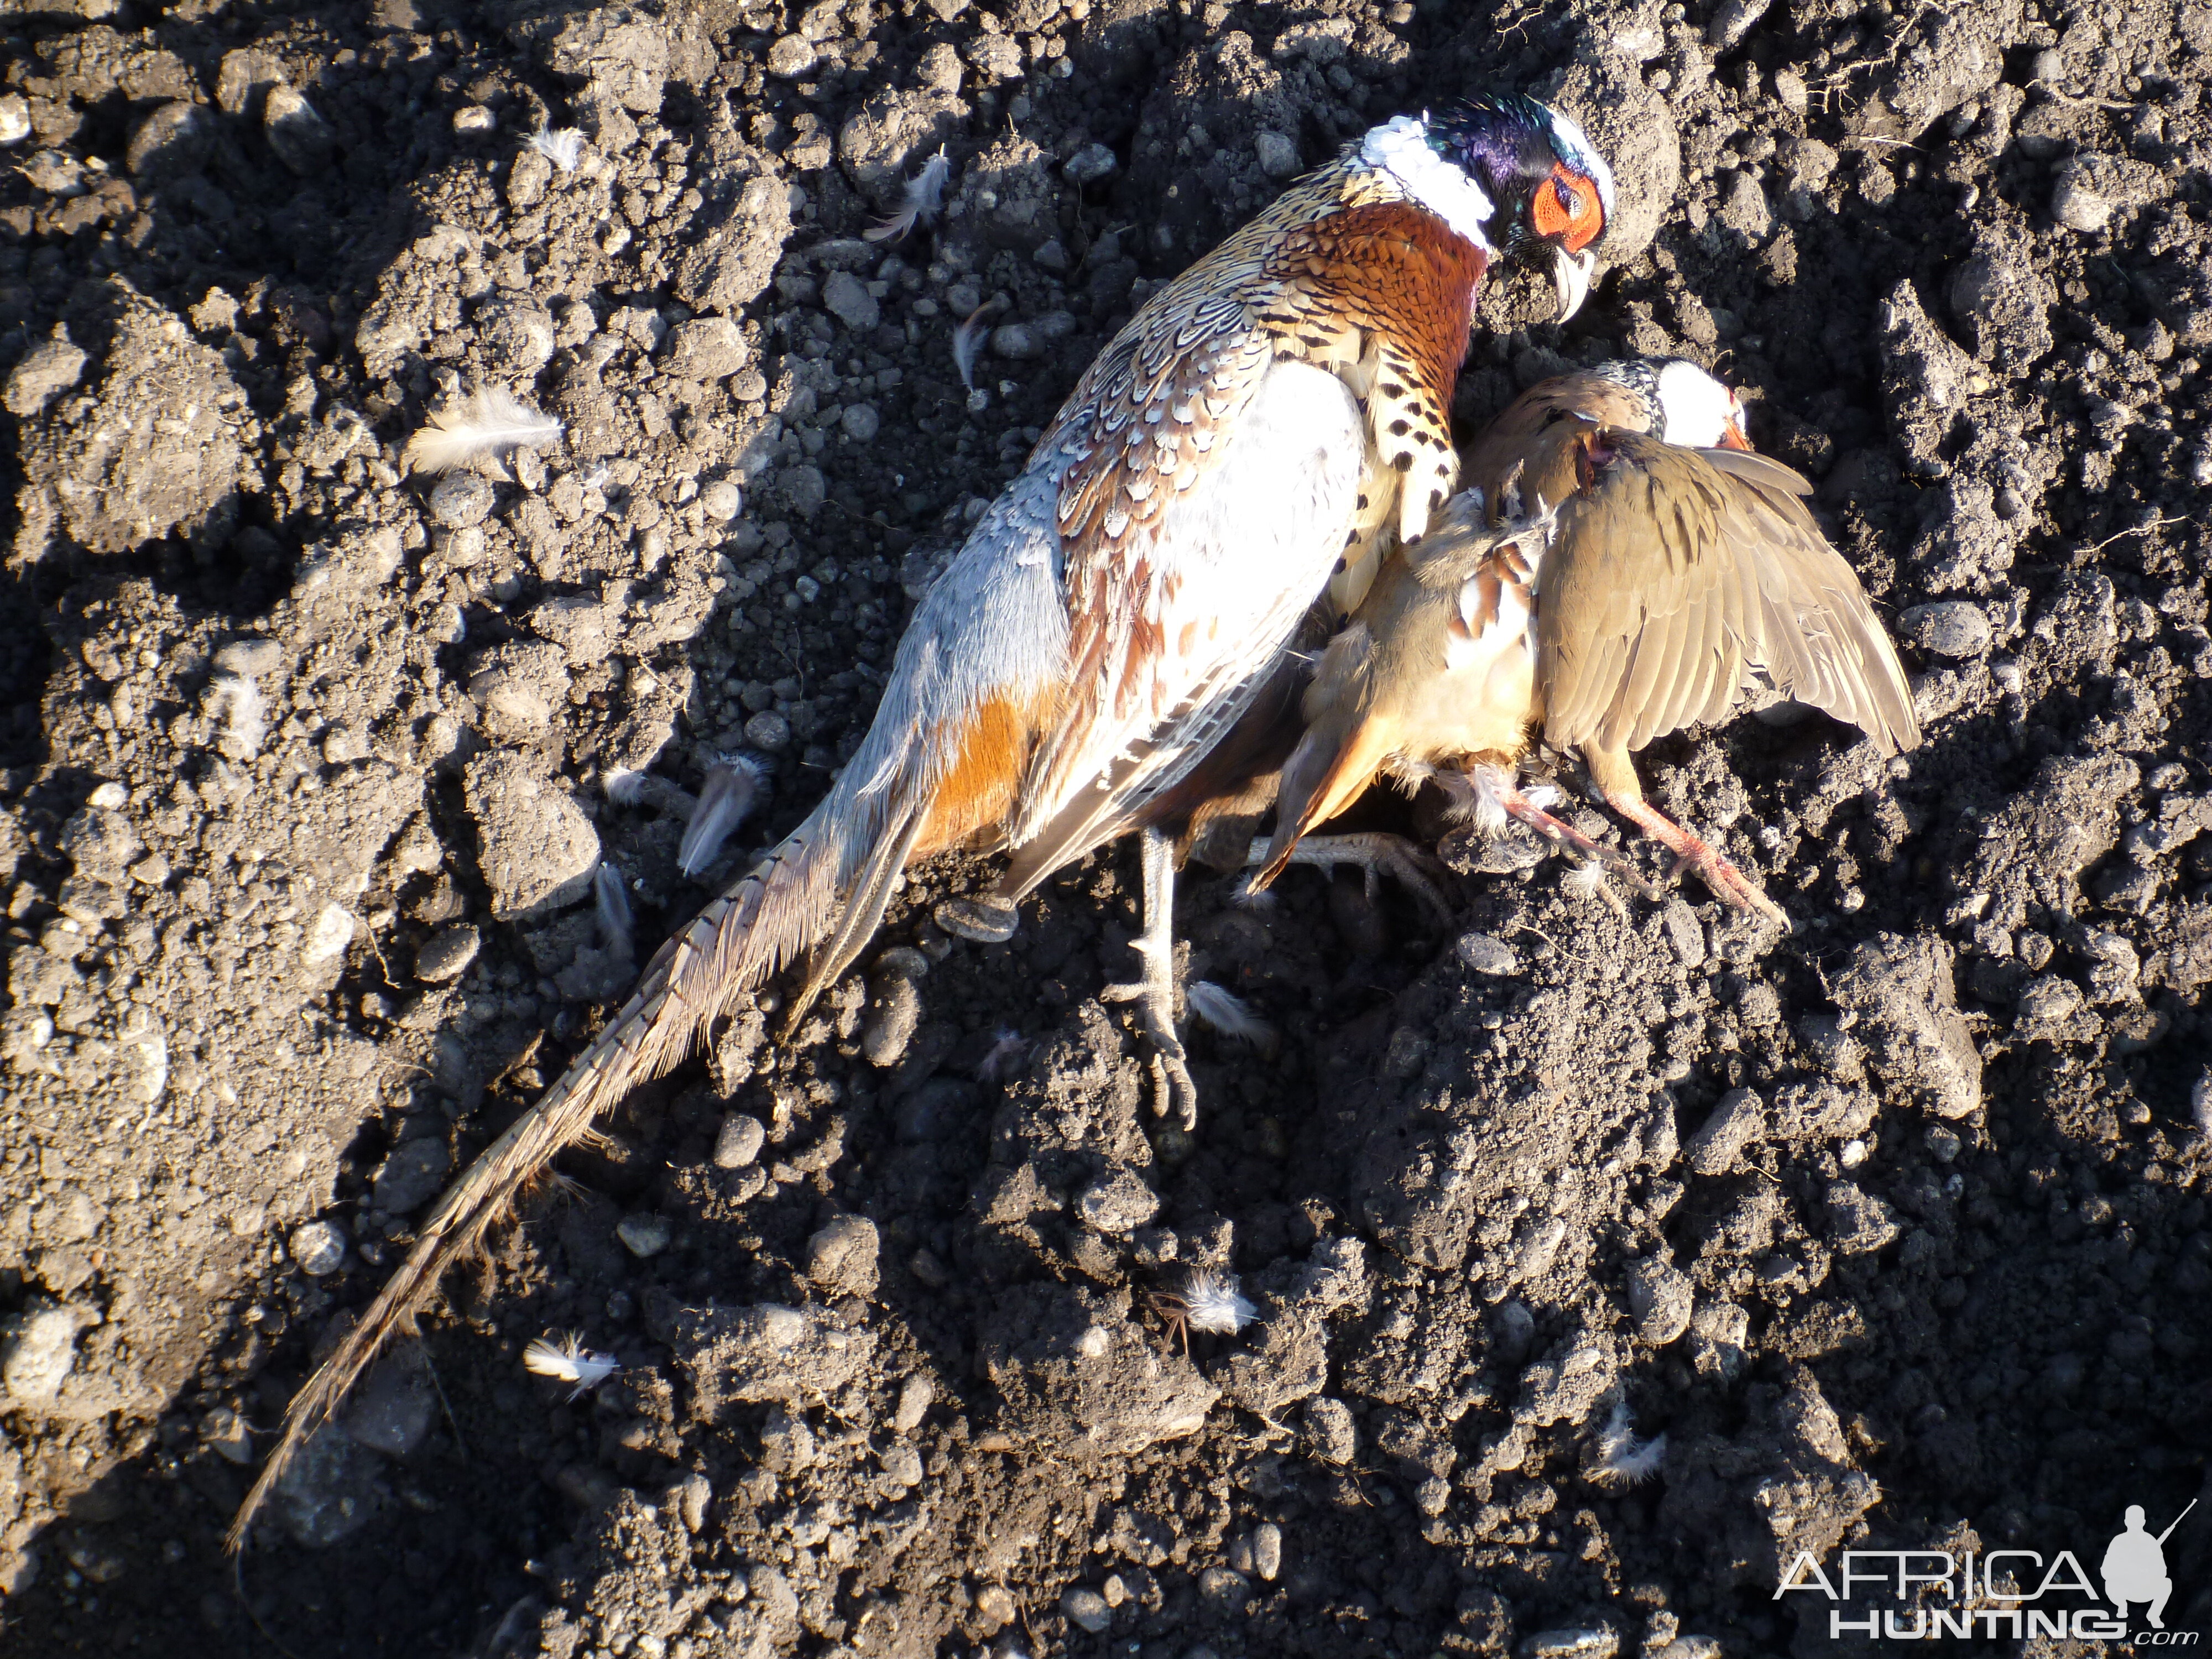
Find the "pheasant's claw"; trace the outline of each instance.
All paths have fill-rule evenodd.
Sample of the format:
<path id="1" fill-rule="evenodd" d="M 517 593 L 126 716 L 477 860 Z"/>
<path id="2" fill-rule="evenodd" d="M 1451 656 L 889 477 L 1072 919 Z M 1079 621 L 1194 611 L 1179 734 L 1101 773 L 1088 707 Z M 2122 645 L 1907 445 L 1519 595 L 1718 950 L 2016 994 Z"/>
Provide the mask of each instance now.
<path id="1" fill-rule="evenodd" d="M 1291 852 L 1288 862 L 1325 869 L 1349 866 L 1360 870 L 1370 900 L 1379 895 L 1380 878 L 1386 875 L 1411 893 L 1435 921 L 1448 922 L 1454 913 L 1443 885 L 1449 874 L 1443 866 L 1417 844 L 1403 837 L 1379 832 L 1304 837 Z M 1255 842 L 1255 856 L 1264 859 L 1266 842 Z"/>
<path id="2" fill-rule="evenodd" d="M 1609 793 L 1607 804 L 1677 855 L 1669 877 L 1675 880 L 1685 869 L 1694 870 L 1716 897 L 1735 908 L 1755 911 L 1780 923 L 1786 931 L 1792 926 L 1788 915 L 1727 857 L 1694 833 L 1670 821 L 1642 799 Z"/>

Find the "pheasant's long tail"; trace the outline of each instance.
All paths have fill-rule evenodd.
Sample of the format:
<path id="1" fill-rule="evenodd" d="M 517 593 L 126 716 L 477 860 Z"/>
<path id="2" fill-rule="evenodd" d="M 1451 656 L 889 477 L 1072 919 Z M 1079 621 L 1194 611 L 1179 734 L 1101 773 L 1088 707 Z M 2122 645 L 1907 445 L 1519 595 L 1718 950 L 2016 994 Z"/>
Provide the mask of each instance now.
<path id="1" fill-rule="evenodd" d="M 636 1086 L 672 1067 L 736 999 L 830 936 L 838 927 L 854 882 L 912 843 L 913 820 L 926 809 L 926 791 L 895 788 L 864 803 L 841 788 L 754 870 L 659 951 L 621 1014 L 548 1093 L 482 1153 L 441 1198 L 404 1261 L 341 1345 L 294 1399 L 282 1437 L 234 1521 L 226 1542 L 233 1552 L 241 1547 L 253 1519 L 307 1440 L 331 1414 L 395 1333 L 410 1328 L 448 1268 L 476 1248 L 520 1188 Z"/>

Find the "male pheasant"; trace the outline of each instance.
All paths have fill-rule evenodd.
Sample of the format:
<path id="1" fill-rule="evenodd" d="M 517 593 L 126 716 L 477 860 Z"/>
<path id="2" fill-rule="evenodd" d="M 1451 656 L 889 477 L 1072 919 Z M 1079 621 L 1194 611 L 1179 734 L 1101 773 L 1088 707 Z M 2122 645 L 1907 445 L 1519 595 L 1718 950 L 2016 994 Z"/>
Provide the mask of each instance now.
<path id="1" fill-rule="evenodd" d="M 1308 728 L 1282 772 L 1276 830 L 1255 885 L 1272 880 L 1305 832 L 1349 806 L 1379 774 L 1411 784 L 1433 779 L 1498 823 L 1507 814 L 1623 871 L 1627 863 L 1546 813 L 1516 788 L 1516 763 L 1537 737 L 1555 749 L 1578 748 L 1607 803 L 1665 845 L 1726 902 L 1784 919 L 1778 907 L 1718 851 L 1646 803 L 1629 755 L 1657 735 L 1725 716 L 1758 681 L 1862 727 L 1885 756 L 1918 744 L 1911 691 L 1893 648 L 1850 567 L 1825 541 L 1802 501 L 1810 487 L 1788 467 L 1748 451 L 1735 394 L 1687 362 L 1638 361 L 1532 387 L 1468 447 L 1467 475 L 1472 482 L 1418 549 L 1387 568 L 1355 618 L 1328 645 L 1303 704 Z"/>
<path id="2" fill-rule="evenodd" d="M 941 921 L 973 938 L 1006 938 L 1018 900 L 1048 875 L 1139 823 L 1259 693 L 1298 621 L 1331 580 L 1350 604 L 1393 544 L 1413 542 L 1450 493 L 1458 468 L 1446 417 L 1480 278 L 1502 251 L 1550 252 L 1565 309 L 1578 302 L 1613 204 L 1609 171 L 1574 123 L 1531 100 L 1504 95 L 1376 127 L 1153 296 L 1091 365 L 1036 449 L 915 610 L 868 734 L 827 797 L 799 828 L 658 953 L 620 1016 L 536 1107 L 489 1147 L 441 1200 L 400 1270 L 293 1404 L 284 1434 L 231 1529 L 234 1547 L 300 1444 L 520 1188 L 638 1083 L 667 1070 L 742 994 L 804 957 L 801 1011 L 865 949 L 903 867 L 950 848 L 1012 854 L 996 893 L 940 909 Z M 1173 1033 L 1168 965 L 1155 947 L 1138 995 L 1164 1092 L 1187 1122 L 1196 1098 Z M 1167 843 L 1150 834 L 1145 859 L 1151 940 L 1167 930 Z"/>

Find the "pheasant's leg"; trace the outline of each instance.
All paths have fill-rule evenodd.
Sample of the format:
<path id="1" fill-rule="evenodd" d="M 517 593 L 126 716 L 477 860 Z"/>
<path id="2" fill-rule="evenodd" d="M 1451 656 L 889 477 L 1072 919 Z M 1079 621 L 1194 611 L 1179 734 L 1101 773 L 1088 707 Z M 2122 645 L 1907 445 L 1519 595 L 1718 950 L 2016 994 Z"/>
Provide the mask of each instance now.
<path id="1" fill-rule="evenodd" d="M 1609 807 L 1676 854 L 1675 875 L 1685 868 L 1694 869 L 1713 895 L 1735 908 L 1757 910 L 1789 927 L 1789 917 L 1758 886 L 1719 851 L 1697 836 L 1667 818 L 1647 803 L 1627 754 L 1586 744 L 1583 752 L 1592 778 Z"/>
<path id="2" fill-rule="evenodd" d="M 1527 825 L 1554 844 L 1604 867 L 1643 896 L 1657 898 L 1657 891 L 1626 856 L 1615 848 L 1595 842 L 1545 810 L 1519 789 L 1512 776 L 1501 767 L 1485 765 L 1470 768 L 1466 776 L 1474 793 L 1474 812 L 1478 822 L 1500 822 L 1509 817 Z"/>
<path id="3" fill-rule="evenodd" d="M 1143 974 L 1137 981 L 1106 986 L 1100 994 L 1103 1000 L 1133 1002 L 1138 1022 L 1152 1048 L 1155 1115 L 1173 1117 L 1186 1132 L 1195 1128 L 1197 1093 L 1175 1024 L 1176 994 L 1172 916 L 1174 877 L 1173 842 L 1156 828 L 1141 830 L 1144 932 L 1129 947 L 1139 956 Z"/>
<path id="4" fill-rule="evenodd" d="M 1449 921 L 1453 912 L 1438 881 L 1443 871 L 1418 844 L 1404 837 L 1386 833 L 1370 832 L 1302 838 L 1288 855 L 1288 863 L 1330 870 L 1347 866 L 1360 870 L 1370 900 L 1378 895 L 1380 877 L 1387 875 L 1411 891 L 1426 911 L 1440 922 Z M 1253 842 L 1247 864 L 1256 866 L 1266 863 L 1271 838 L 1261 836 Z"/>

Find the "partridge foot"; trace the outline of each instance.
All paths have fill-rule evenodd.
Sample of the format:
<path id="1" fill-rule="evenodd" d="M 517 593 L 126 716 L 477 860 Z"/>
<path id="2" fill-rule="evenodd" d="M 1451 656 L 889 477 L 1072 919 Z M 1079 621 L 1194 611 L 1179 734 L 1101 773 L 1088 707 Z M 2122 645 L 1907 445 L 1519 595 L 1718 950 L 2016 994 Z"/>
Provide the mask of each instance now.
<path id="1" fill-rule="evenodd" d="M 1378 896 L 1381 877 L 1387 876 L 1411 892 L 1430 915 L 1438 921 L 1449 921 L 1453 911 L 1441 884 L 1446 872 L 1416 843 L 1393 834 L 1369 832 L 1302 838 L 1290 853 L 1287 862 L 1328 870 L 1349 866 L 1361 871 L 1370 899 Z M 1255 840 L 1247 862 L 1255 866 L 1266 863 L 1270 841 L 1264 837 Z"/>
<path id="2" fill-rule="evenodd" d="M 1487 823 L 1500 826 L 1509 818 L 1527 825 L 1556 846 L 1613 875 L 1642 896 L 1656 899 L 1660 895 L 1626 854 L 1613 848 L 1595 841 L 1548 811 L 1517 787 L 1512 777 L 1498 767 L 1485 766 L 1469 769 L 1464 782 L 1473 792 L 1472 810 L 1477 823 Z"/>
<path id="3" fill-rule="evenodd" d="M 1608 793 L 1607 804 L 1675 854 L 1677 861 L 1671 874 L 1678 878 L 1682 869 L 1693 869 L 1715 896 L 1735 908 L 1754 910 L 1772 919 L 1788 929 L 1791 925 L 1786 914 L 1726 857 L 1704 840 L 1665 817 L 1642 799 Z"/>
<path id="4" fill-rule="evenodd" d="M 1153 1051 L 1151 1059 L 1156 1115 L 1172 1119 L 1187 1133 L 1195 1128 L 1198 1093 L 1188 1066 L 1187 1054 L 1176 1031 L 1175 952 L 1172 932 L 1173 844 L 1157 830 L 1146 829 L 1142 840 L 1145 932 L 1130 947 L 1139 957 L 1142 976 L 1135 981 L 1105 986 L 1099 994 L 1103 1000 L 1131 1003 L 1138 1027 Z"/>

